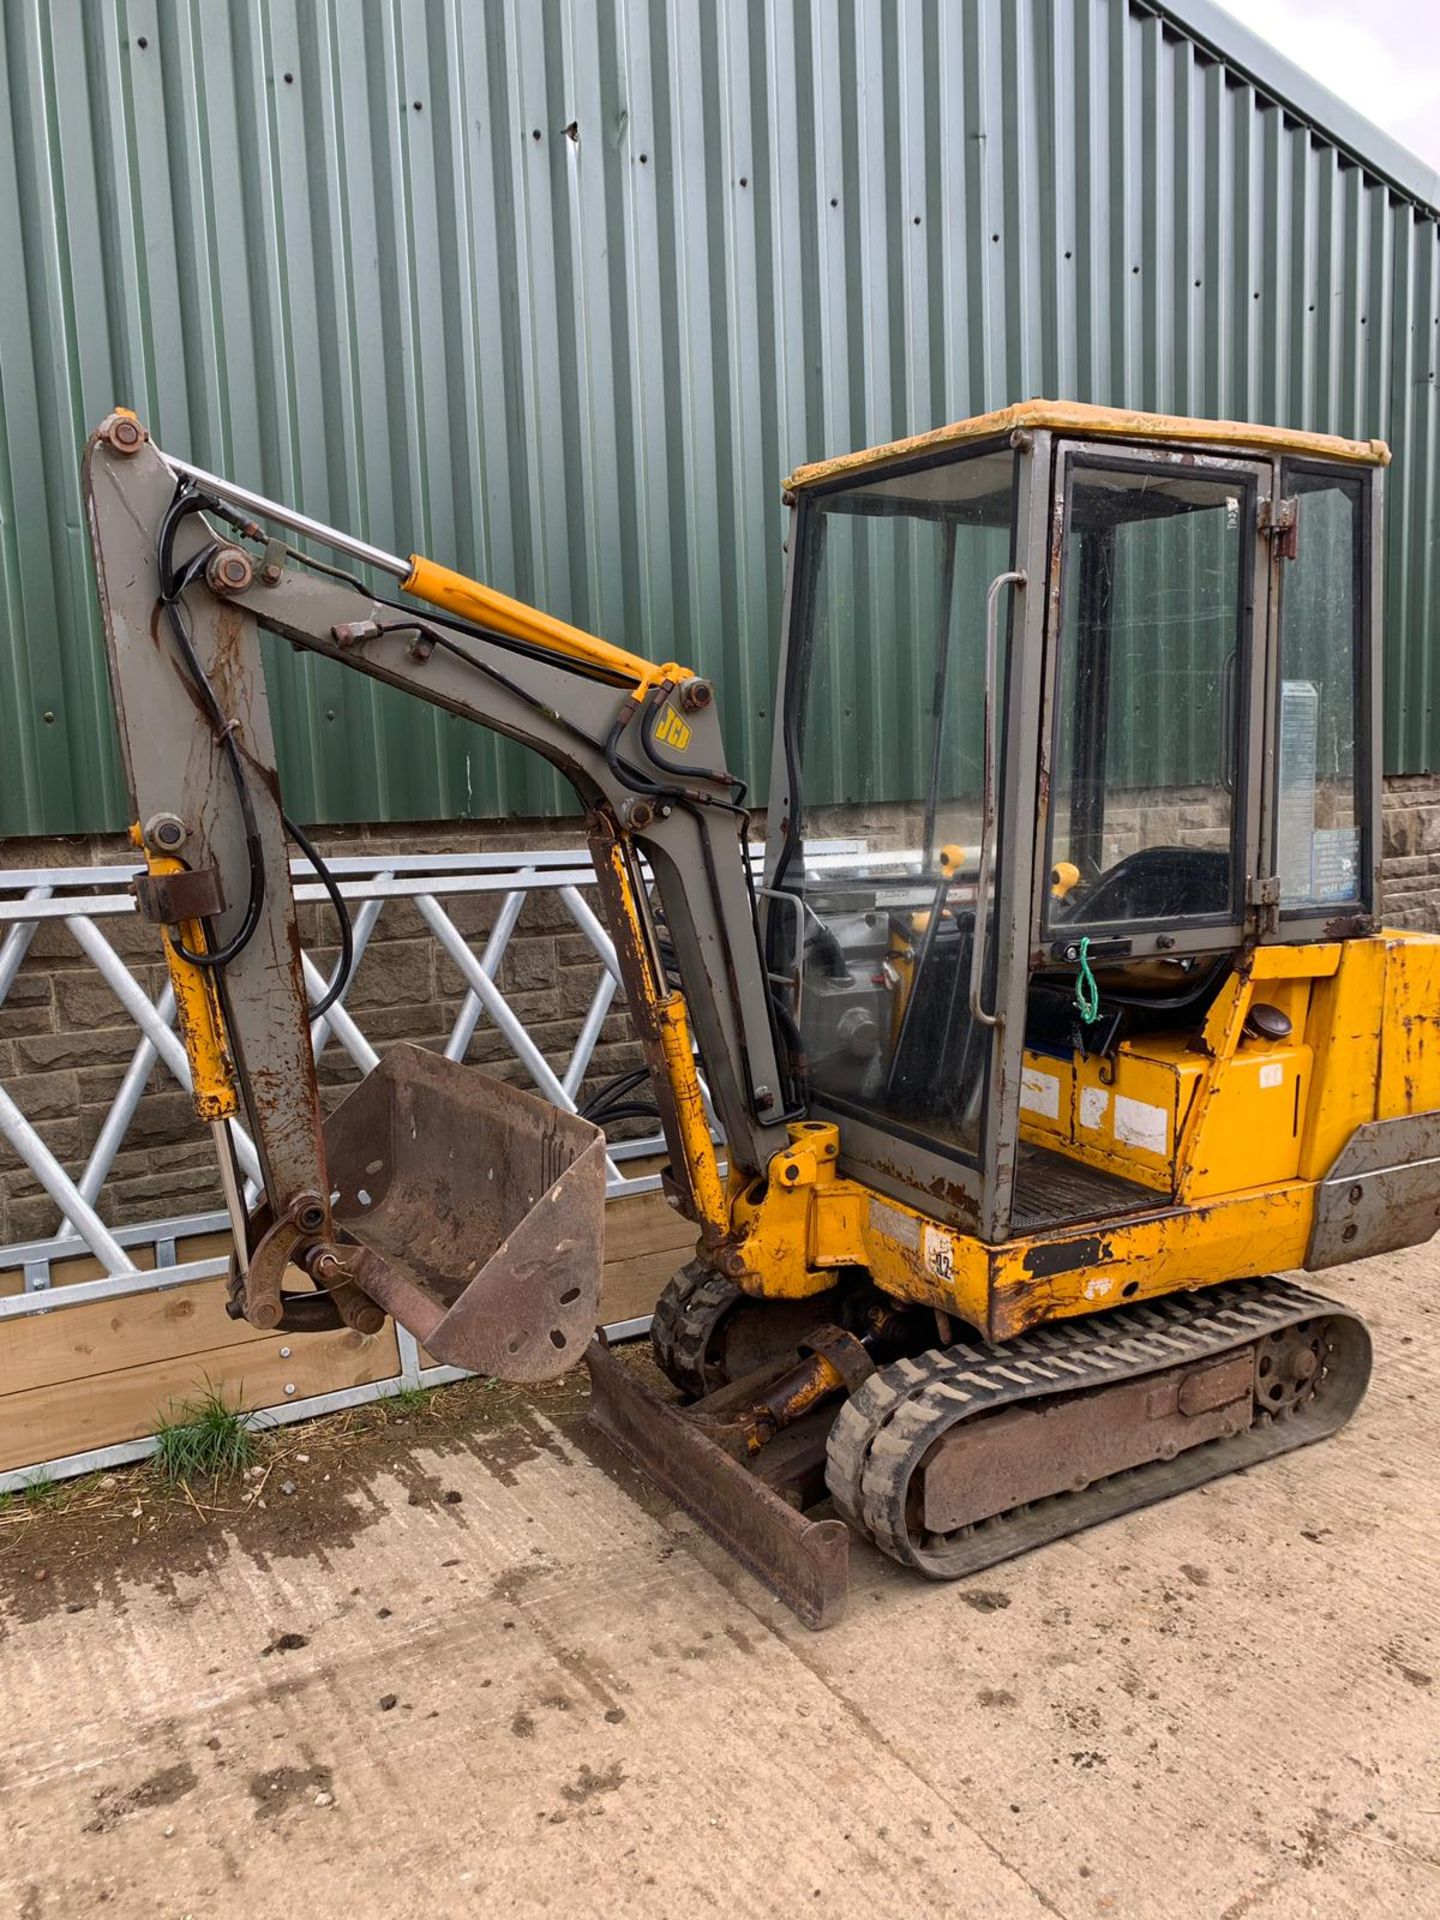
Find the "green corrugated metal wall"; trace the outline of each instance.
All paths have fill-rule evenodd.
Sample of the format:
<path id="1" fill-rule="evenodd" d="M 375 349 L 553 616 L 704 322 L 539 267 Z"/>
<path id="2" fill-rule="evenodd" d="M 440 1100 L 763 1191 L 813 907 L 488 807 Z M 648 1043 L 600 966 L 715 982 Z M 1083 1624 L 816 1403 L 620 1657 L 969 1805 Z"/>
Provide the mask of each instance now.
<path id="1" fill-rule="evenodd" d="M 1230 29 L 1205 0 L 1174 0 L 1213 50 L 1128 0 L 229 0 L 7 0 L 0 12 L 0 260 L 0 796 L 0 829 L 22 833 L 118 825 L 124 810 L 93 613 L 76 464 L 86 430 L 117 398 L 136 406 L 164 445 L 404 552 L 415 546 L 658 657 L 687 657 L 720 679 L 734 763 L 764 780 L 782 557 L 777 481 L 791 464 L 1039 393 L 1386 436 L 1395 444 L 1389 543 L 1387 760 L 1392 772 L 1440 766 L 1440 714 L 1433 712 L 1440 259 L 1432 210 L 1396 187 L 1390 144 L 1343 117 L 1348 154 L 1297 115 L 1315 90 L 1258 87 L 1212 52 Z M 562 797 L 547 769 L 487 736 L 287 650 L 274 656 L 284 784 L 292 811 L 318 820 L 544 813 Z"/>

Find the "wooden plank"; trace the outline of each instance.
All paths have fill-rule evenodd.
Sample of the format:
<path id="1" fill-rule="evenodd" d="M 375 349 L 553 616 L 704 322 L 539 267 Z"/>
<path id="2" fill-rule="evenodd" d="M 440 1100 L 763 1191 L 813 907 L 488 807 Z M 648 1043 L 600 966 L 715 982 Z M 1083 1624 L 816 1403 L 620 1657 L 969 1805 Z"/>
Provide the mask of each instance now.
<path id="1" fill-rule="evenodd" d="M 302 1337 L 271 1335 L 106 1373 L 9 1394 L 0 1403 L 0 1472 L 152 1434 L 158 1420 L 208 1388 L 220 1389 L 231 1402 L 253 1410 L 392 1377 L 400 1370 L 393 1328 L 388 1324 L 380 1334 L 367 1338 L 352 1331 Z"/>
<path id="2" fill-rule="evenodd" d="M 670 1277 L 693 1255 L 697 1235 L 695 1227 L 668 1205 L 660 1192 L 612 1200 L 607 1210 L 605 1256 L 601 1300 L 601 1320 L 609 1323 L 647 1315 Z"/>
<path id="3" fill-rule="evenodd" d="M 0 1327 L 0 1396 L 172 1359 L 187 1354 L 252 1343 L 267 1336 L 225 1314 L 225 1281 L 216 1278 L 156 1293 L 139 1293 L 18 1318 Z"/>
<path id="4" fill-rule="evenodd" d="M 224 1314 L 225 1281 L 219 1278 L 156 1293 L 140 1293 L 21 1318 L 0 1328 L 0 1470 L 107 1445 L 148 1433 L 167 1404 L 193 1394 L 208 1378 L 251 1409 L 393 1375 L 399 1366 L 393 1327 L 366 1344 L 356 1334 L 267 1336 Z M 658 1293 L 694 1248 L 695 1230 L 655 1192 L 616 1199 L 608 1205 L 601 1316 L 609 1322 L 650 1313 Z M 208 1233 L 180 1243 L 180 1258 L 207 1258 L 226 1252 L 228 1236 Z M 68 1262 L 67 1281 L 93 1277 L 93 1262 Z M 279 1358 L 281 1345 L 292 1348 L 289 1360 Z"/>

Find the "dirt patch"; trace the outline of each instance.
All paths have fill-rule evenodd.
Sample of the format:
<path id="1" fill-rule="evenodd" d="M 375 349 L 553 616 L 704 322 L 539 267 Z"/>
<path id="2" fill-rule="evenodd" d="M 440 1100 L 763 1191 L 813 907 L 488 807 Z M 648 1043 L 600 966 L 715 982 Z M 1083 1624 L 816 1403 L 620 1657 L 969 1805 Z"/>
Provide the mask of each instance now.
<path id="1" fill-rule="evenodd" d="M 616 1791 L 624 1782 L 626 1777 L 618 1761 L 598 1772 L 583 1762 L 574 1782 L 561 1786 L 562 1797 L 578 1806 L 598 1795 Z"/>
<path id="2" fill-rule="evenodd" d="M 333 1774 L 329 1766 L 311 1765 L 303 1768 L 285 1765 L 251 1776 L 247 1786 L 255 1803 L 254 1817 L 258 1820 L 274 1819 L 297 1804 L 315 1805 L 316 1794 L 332 1795 L 333 1791 Z"/>
<path id="3" fill-rule="evenodd" d="M 172 1805 L 193 1790 L 197 1784 L 195 1772 L 189 1763 L 180 1763 L 150 1775 L 133 1788 L 123 1789 L 113 1785 L 102 1786 L 93 1794 L 94 1812 L 83 1829 L 90 1833 L 108 1833 L 126 1817 L 145 1810 Z"/>
<path id="4" fill-rule="evenodd" d="M 185 1608 L 176 1577 L 204 1575 L 238 1549 L 262 1564 L 311 1557 L 326 1563 L 382 1518 L 386 1505 L 374 1484 L 383 1477 L 398 1479 L 410 1505 L 434 1510 L 461 1534 L 467 1525 L 463 1506 L 426 1456 L 471 1453 L 501 1479 L 554 1444 L 538 1415 L 576 1438 L 583 1429 L 589 1379 L 581 1367 L 549 1386 L 518 1388 L 471 1380 L 433 1391 L 418 1408 L 385 1402 L 266 1433 L 258 1437 L 258 1470 L 247 1477 L 183 1487 L 166 1487 L 148 1463 L 49 1488 L 43 1498 L 0 1500 L 0 1634 L 63 1610 L 78 1611 L 102 1601 L 124 1609 L 127 1591 L 146 1586 Z M 265 1651 L 287 1652 L 297 1639 L 282 1632 Z"/>
<path id="5" fill-rule="evenodd" d="M 511 1424 L 478 1440 L 472 1450 L 483 1466 L 504 1486 L 517 1485 L 517 1469 L 545 1453 L 560 1456 L 552 1436 L 522 1409 Z"/>
<path id="6" fill-rule="evenodd" d="M 1384 1660 L 1391 1669 L 1415 1688 L 1427 1688 L 1433 1685 L 1434 1676 L 1429 1672 L 1411 1663 L 1395 1645 L 1389 1645 L 1382 1650 Z"/>
<path id="7" fill-rule="evenodd" d="M 309 1636 L 288 1630 L 278 1635 L 261 1650 L 262 1658 L 277 1653 L 284 1653 L 302 1649 L 309 1645 Z"/>

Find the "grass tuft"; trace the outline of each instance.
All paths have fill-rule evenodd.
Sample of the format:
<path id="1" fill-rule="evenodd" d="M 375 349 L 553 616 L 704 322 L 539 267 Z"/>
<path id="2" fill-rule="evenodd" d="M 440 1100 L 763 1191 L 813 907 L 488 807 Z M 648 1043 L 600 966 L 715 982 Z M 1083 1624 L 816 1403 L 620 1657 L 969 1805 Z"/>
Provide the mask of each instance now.
<path id="1" fill-rule="evenodd" d="M 240 1472 L 254 1461 L 257 1446 L 245 1414 L 237 1407 L 228 1404 L 219 1388 L 209 1387 L 202 1395 L 175 1408 L 157 1422 L 155 1466 L 162 1480 L 177 1485 L 201 1478 L 216 1478 Z"/>
<path id="2" fill-rule="evenodd" d="M 408 1415 L 421 1412 L 429 1403 L 430 1390 L 423 1387 L 403 1387 L 388 1397 L 389 1406 L 399 1413 Z"/>

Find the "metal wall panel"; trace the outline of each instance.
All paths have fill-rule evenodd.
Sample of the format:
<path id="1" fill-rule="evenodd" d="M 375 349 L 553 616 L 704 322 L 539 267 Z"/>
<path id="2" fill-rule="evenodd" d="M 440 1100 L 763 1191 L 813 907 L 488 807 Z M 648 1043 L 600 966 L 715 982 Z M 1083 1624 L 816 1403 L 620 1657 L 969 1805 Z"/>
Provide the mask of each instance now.
<path id="1" fill-rule="evenodd" d="M 0 829 L 21 833 L 116 826 L 124 815 L 81 516 L 76 456 L 89 426 L 117 399 L 135 406 L 164 445 L 404 552 L 417 547 L 643 651 L 690 660 L 719 677 L 734 763 L 763 782 L 782 563 L 778 480 L 792 464 L 1040 393 L 1389 437 L 1397 450 L 1390 492 L 1387 753 L 1392 772 L 1440 765 L 1440 713 L 1433 711 L 1440 261 L 1434 214 L 1380 133 L 1356 165 L 1356 123 L 1336 106 L 1339 146 L 1281 103 L 1314 113 L 1316 90 L 1275 58 L 1235 30 L 1245 69 L 1214 59 L 1226 17 L 1198 0 L 1156 11 L 1119 0 L 163 0 L 9 0 L 0 11 L 0 401 Z M 547 768 L 485 735 L 334 668 L 276 649 L 274 683 L 287 803 L 316 820 L 546 813 L 564 797 Z M 879 697 L 885 661 L 854 661 L 857 694 Z"/>

